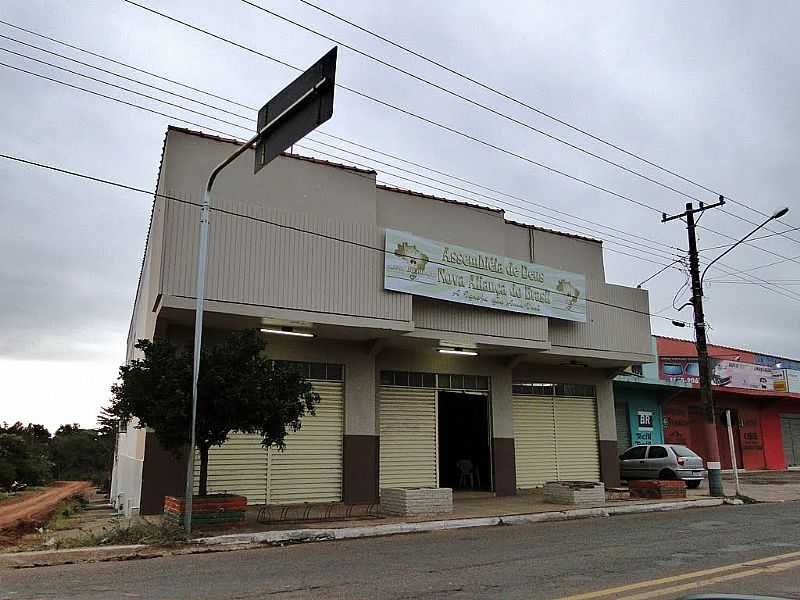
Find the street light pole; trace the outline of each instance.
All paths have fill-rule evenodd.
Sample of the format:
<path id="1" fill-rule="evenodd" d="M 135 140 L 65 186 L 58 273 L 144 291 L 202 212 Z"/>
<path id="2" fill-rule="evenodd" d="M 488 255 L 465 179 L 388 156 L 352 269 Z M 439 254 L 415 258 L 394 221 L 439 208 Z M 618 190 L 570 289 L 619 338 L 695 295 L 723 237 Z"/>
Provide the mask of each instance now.
<path id="1" fill-rule="evenodd" d="M 212 201 L 212 190 L 215 180 L 221 171 L 254 145 L 263 134 L 259 132 L 213 169 L 206 183 L 200 217 L 200 243 L 197 267 L 196 301 L 193 355 L 192 398 L 190 441 L 188 449 L 185 492 L 184 521 L 184 527 L 187 536 L 191 536 L 191 521 L 193 500 L 194 456 L 198 385 L 202 339 L 202 330 L 204 311 L 204 287 L 207 264 L 208 244 L 209 217 Z"/>
<path id="2" fill-rule="evenodd" d="M 193 357 L 191 426 L 187 458 L 184 507 L 184 526 L 187 537 L 191 535 L 193 495 L 194 455 L 200 361 L 202 345 L 202 331 L 204 307 L 204 291 L 208 252 L 209 218 L 212 201 L 212 189 L 216 179 L 222 170 L 255 145 L 256 149 L 254 172 L 256 173 L 290 146 L 332 117 L 333 109 L 337 48 L 335 47 L 276 95 L 259 110 L 257 133 L 212 170 L 205 185 L 200 221 L 200 243 L 197 266 L 196 303 Z"/>
<path id="3" fill-rule="evenodd" d="M 724 198 L 720 195 L 718 203 L 710 205 L 700 204 L 699 208 L 694 208 L 692 203 L 687 203 L 685 212 L 672 216 L 662 215 L 662 222 L 686 218 L 689 247 L 689 262 L 692 285 L 692 293 L 691 304 L 694 310 L 694 323 L 699 372 L 700 395 L 704 411 L 704 426 L 706 441 L 709 489 L 712 496 L 723 496 L 724 492 L 722 483 L 719 447 L 716 428 L 710 365 L 707 342 L 705 317 L 703 305 L 703 279 L 708 268 L 772 220 L 780 218 L 788 212 L 788 208 L 778 210 L 764 222 L 709 263 L 700 275 L 699 258 L 696 239 L 696 227 L 695 214 L 726 204 Z"/>

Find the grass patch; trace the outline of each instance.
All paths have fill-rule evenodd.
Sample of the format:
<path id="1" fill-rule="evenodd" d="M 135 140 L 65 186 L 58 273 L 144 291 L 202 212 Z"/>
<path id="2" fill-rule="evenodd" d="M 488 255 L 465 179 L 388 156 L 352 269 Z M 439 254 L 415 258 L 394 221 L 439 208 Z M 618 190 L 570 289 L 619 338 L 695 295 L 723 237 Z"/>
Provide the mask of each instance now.
<path id="1" fill-rule="evenodd" d="M 61 503 L 57 508 L 44 529 L 54 531 L 71 528 L 70 519 L 76 515 L 85 511 L 88 505 L 88 501 L 81 495 L 76 495 Z"/>
<path id="2" fill-rule="evenodd" d="M 56 541 L 51 547 L 61 549 L 113 545 L 144 544 L 164 547 L 175 546 L 185 543 L 187 538 L 183 529 L 167 522 L 154 523 L 142 517 L 138 517 L 135 522 L 125 525 L 118 524 L 110 528 L 104 528 L 99 531 L 83 534 L 79 536 Z"/>

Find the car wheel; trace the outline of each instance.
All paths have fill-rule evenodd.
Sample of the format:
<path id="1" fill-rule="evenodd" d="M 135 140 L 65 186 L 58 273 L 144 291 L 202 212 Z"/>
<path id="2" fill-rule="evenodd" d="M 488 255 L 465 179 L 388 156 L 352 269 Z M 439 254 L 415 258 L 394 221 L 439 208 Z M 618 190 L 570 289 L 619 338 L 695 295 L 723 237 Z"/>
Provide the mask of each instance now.
<path id="1" fill-rule="evenodd" d="M 676 476 L 674 472 L 668 469 L 665 469 L 660 472 L 659 477 L 660 480 L 675 480 Z"/>
<path id="2" fill-rule="evenodd" d="M 699 480 L 693 480 L 685 482 L 688 489 L 696 489 L 700 487 L 701 481 Z"/>

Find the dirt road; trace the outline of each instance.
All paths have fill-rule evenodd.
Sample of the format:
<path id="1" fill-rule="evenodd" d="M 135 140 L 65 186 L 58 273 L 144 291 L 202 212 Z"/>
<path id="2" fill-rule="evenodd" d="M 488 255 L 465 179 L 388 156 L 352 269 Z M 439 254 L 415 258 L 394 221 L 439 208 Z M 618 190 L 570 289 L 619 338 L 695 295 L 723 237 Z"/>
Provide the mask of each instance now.
<path id="1" fill-rule="evenodd" d="M 88 492 L 90 488 L 90 483 L 85 481 L 76 482 L 56 482 L 54 486 L 36 494 L 24 496 L 19 500 L 6 503 L 0 505 L 0 530 L 13 529 L 26 521 L 39 521 L 48 518 L 51 512 L 65 499 L 75 494 Z"/>

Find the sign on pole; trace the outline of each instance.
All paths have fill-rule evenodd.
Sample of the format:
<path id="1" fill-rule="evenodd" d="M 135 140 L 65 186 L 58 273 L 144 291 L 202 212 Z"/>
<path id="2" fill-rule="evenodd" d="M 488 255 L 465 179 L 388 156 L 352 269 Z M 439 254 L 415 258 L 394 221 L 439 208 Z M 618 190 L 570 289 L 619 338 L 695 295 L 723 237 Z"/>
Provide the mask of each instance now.
<path id="1" fill-rule="evenodd" d="M 255 161 L 255 173 L 286 149 L 332 116 L 337 48 L 335 47 L 269 101 L 258 113 L 257 133 L 213 169 L 207 180 L 200 217 L 200 244 L 198 255 L 193 364 L 191 425 L 189 450 L 187 458 L 184 525 L 187 535 L 191 535 L 195 433 L 197 413 L 198 384 L 202 343 L 205 277 L 207 264 L 209 217 L 212 204 L 212 189 L 215 181 L 220 172 L 256 144 Z"/>
<path id="2" fill-rule="evenodd" d="M 254 173 L 256 173 L 277 156 L 314 129 L 332 117 L 333 111 L 337 49 L 336 46 L 276 95 L 259 110 L 257 128 L 259 138 L 256 145 Z"/>

